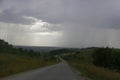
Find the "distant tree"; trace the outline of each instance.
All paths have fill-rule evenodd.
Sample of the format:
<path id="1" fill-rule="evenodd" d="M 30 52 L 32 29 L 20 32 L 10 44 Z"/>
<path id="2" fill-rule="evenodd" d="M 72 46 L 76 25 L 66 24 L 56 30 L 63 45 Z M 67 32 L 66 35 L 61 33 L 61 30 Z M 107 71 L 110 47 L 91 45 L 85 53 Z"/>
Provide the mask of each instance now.
<path id="1" fill-rule="evenodd" d="M 1 39 L 0 40 L 0 53 L 7 53 L 19 55 L 24 55 L 32 57 L 40 57 L 41 56 L 40 52 L 36 52 L 32 50 L 29 50 L 21 48 L 12 48 L 14 47 L 7 42 Z"/>
<path id="2" fill-rule="evenodd" d="M 93 56 L 93 62 L 95 65 L 102 66 L 106 67 L 109 66 L 109 60 L 111 52 L 111 49 L 107 48 L 100 48 L 96 50 L 95 51 L 92 56 Z"/>

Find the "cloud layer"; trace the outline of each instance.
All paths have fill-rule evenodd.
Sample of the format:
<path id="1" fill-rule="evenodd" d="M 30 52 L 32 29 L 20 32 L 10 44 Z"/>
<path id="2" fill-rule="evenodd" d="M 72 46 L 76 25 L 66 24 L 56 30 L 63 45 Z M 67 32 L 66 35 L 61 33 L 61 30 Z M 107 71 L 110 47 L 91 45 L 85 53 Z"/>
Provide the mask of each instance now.
<path id="1" fill-rule="evenodd" d="M 70 1 L 64 0 L 0 0 L 0 34 L 1 32 L 0 38 L 3 38 L 13 44 L 18 45 L 24 45 L 45 46 L 51 46 L 72 47 L 79 47 L 98 46 L 103 46 L 120 47 L 118 44 L 120 43 L 120 37 L 119 39 L 120 29 L 120 0 L 68 0 Z"/>

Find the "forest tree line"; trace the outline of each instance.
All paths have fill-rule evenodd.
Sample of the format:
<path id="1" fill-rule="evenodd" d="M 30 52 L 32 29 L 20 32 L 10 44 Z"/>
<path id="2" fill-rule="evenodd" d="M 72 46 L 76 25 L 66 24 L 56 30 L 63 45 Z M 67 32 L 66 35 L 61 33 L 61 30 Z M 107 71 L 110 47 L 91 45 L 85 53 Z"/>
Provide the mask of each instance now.
<path id="1" fill-rule="evenodd" d="M 0 53 L 8 53 L 13 54 L 24 55 L 32 57 L 37 57 L 41 56 L 41 54 L 38 50 L 38 52 L 32 51 L 34 50 L 29 50 L 21 48 L 14 48 L 12 45 L 5 41 L 1 39 L 0 40 Z"/>

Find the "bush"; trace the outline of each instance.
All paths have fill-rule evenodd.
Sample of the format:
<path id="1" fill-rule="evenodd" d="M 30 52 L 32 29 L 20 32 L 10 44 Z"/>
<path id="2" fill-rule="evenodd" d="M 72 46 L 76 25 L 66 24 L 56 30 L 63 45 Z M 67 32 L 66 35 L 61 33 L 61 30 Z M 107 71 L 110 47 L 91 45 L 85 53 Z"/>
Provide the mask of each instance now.
<path id="1" fill-rule="evenodd" d="M 108 48 L 99 48 L 95 50 L 92 55 L 93 59 L 93 64 L 98 65 L 96 66 L 100 66 L 111 69 L 115 69 L 120 70 L 120 63 L 119 65 L 120 61 L 120 50 L 116 49 Z"/>

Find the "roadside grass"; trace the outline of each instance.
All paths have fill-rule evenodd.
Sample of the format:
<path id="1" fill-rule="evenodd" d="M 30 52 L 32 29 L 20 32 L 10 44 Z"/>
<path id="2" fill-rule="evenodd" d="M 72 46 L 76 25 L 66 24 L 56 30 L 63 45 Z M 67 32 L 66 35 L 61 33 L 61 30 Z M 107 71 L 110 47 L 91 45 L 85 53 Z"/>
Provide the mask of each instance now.
<path id="1" fill-rule="evenodd" d="M 19 55 L 16 55 L 4 53 L 0 53 L 0 77 L 4 77 L 7 76 L 21 72 L 22 72 L 33 69 L 43 67 L 49 65 L 55 64 L 59 62 L 58 60 L 57 62 L 55 58 L 47 59 L 43 59 L 40 57 L 31 57 Z"/>
<path id="2" fill-rule="evenodd" d="M 115 70 L 111 70 L 101 67 L 96 66 L 92 64 L 92 55 L 93 49 L 84 49 L 80 51 L 80 53 L 73 54 L 65 56 L 63 55 L 64 56 L 60 56 L 67 61 L 70 66 L 74 68 L 79 72 L 80 72 L 80 76 L 82 76 L 86 78 L 87 76 L 87 80 L 120 80 L 120 73 Z"/>
<path id="3" fill-rule="evenodd" d="M 92 64 L 88 63 L 80 63 L 80 64 L 73 62 L 69 62 L 70 65 L 74 68 L 80 72 L 81 76 L 87 77 L 91 79 L 89 80 L 120 80 L 120 73 L 116 72 L 112 70 L 104 69 L 106 68 L 97 67 Z"/>

